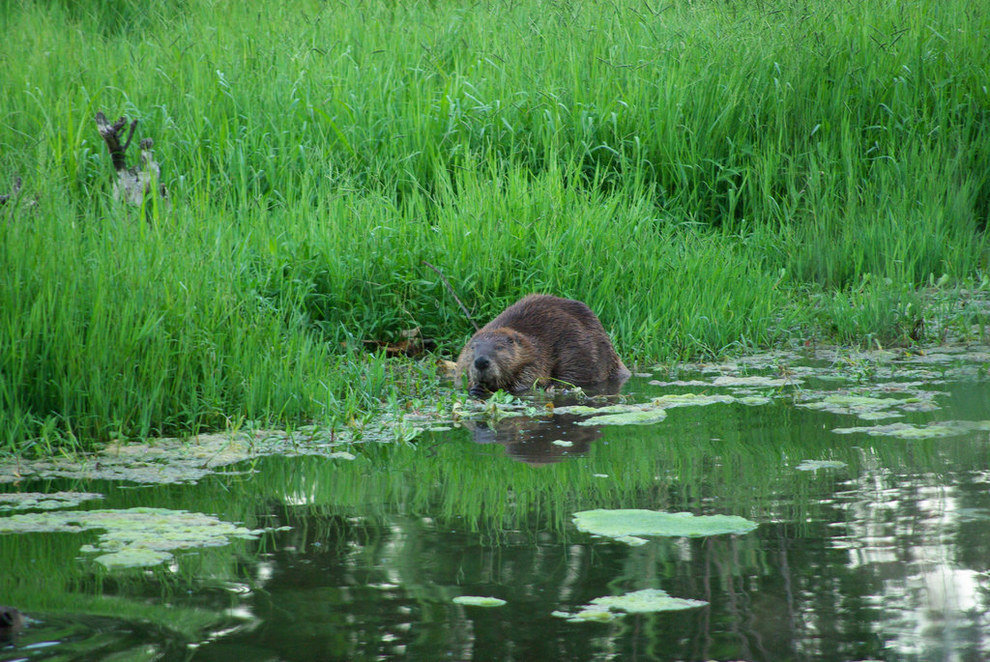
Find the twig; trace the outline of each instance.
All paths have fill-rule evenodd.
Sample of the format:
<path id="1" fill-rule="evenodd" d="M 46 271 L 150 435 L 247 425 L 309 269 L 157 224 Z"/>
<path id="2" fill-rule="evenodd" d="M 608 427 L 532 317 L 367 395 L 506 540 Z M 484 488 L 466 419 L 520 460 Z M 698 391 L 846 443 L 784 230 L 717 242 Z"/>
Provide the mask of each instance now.
<path id="1" fill-rule="evenodd" d="M 440 270 L 429 262 L 423 260 L 420 262 L 438 274 L 444 284 L 474 328 L 477 333 L 479 327 L 470 314 L 466 307 L 459 298 L 448 280 Z"/>

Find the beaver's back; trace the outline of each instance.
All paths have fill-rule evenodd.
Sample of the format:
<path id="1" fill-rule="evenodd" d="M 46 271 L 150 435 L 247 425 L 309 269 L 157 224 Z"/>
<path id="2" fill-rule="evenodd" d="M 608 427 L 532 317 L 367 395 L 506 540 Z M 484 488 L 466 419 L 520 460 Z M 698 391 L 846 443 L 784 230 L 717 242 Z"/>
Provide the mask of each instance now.
<path id="1" fill-rule="evenodd" d="M 482 332 L 508 327 L 528 337 L 545 365 L 550 366 L 550 378 L 575 385 L 590 385 L 610 381 L 623 381 L 631 375 L 617 354 L 601 322 L 587 305 L 579 301 L 541 294 L 531 294 L 510 306 L 484 327 Z"/>

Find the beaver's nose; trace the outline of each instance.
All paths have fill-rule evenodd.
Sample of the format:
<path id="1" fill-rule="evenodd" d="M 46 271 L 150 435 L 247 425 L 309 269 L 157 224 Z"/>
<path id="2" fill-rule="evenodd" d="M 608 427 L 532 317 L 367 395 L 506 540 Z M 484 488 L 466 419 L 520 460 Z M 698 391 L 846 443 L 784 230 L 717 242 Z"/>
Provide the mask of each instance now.
<path id="1" fill-rule="evenodd" d="M 476 369 L 480 371 L 485 371 L 490 364 L 489 358 L 482 356 L 475 358 L 474 364 Z"/>

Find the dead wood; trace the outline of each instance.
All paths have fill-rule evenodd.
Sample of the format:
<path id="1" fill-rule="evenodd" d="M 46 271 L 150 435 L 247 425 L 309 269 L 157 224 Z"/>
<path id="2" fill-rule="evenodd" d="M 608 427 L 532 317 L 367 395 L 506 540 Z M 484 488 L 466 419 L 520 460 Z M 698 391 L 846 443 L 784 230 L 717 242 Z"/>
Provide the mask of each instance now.
<path id="1" fill-rule="evenodd" d="M 140 141 L 140 158 L 138 166 L 128 168 L 126 162 L 126 152 L 132 141 L 139 120 L 131 121 L 126 141 L 121 142 L 124 127 L 128 125 L 126 117 L 122 116 L 112 124 L 100 110 L 95 117 L 98 131 L 106 144 L 118 177 L 113 190 L 114 199 L 140 206 L 148 194 L 154 190 L 168 204 L 168 191 L 161 181 L 161 167 L 155 160 L 152 149 L 153 139 L 145 138 Z"/>

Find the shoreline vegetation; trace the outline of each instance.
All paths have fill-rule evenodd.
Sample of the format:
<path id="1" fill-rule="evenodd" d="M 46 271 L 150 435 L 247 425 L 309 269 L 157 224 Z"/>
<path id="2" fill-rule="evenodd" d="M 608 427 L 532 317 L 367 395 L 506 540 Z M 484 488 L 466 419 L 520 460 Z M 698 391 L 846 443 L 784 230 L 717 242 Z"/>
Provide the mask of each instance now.
<path id="1" fill-rule="evenodd" d="M 886 347 L 959 338 L 985 341 L 990 201 L 990 14 L 962 0 L 773 3 L 671 2 L 480 2 L 230 3 L 213 0 L 112 0 L 100 3 L 22 1 L 0 7 L 0 56 L 7 64 L 0 112 L 0 261 L 0 451 L 32 456 L 97 447 L 108 440 L 183 435 L 241 425 L 343 425 L 398 399 L 435 393 L 438 382 L 432 362 L 399 365 L 365 350 L 365 341 L 398 342 L 409 328 L 436 342 L 441 357 L 456 354 L 472 327 L 429 264 L 440 270 L 480 325 L 527 292 L 543 292 L 583 300 L 598 314 L 627 365 L 720 356 L 749 348 L 825 343 Z M 170 204 L 149 197 L 141 208 L 113 200 L 114 168 L 93 120 L 98 111 L 139 120 L 138 136 L 152 138 Z"/>

